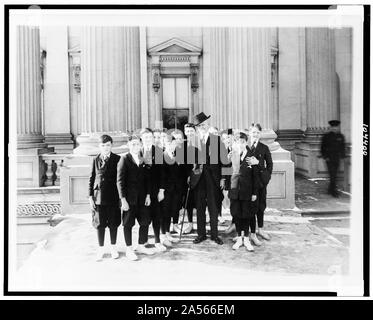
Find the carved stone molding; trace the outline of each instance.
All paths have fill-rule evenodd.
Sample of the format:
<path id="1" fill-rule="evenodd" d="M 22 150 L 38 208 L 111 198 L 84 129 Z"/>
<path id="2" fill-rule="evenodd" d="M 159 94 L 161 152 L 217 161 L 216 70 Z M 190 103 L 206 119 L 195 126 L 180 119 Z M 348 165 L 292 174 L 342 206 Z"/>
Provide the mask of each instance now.
<path id="1" fill-rule="evenodd" d="M 199 87 L 199 81 L 198 83 L 199 73 L 199 64 L 192 64 L 190 65 L 191 73 L 191 87 L 193 92 L 196 92 Z"/>
<path id="2" fill-rule="evenodd" d="M 277 78 L 278 70 L 277 72 L 278 64 L 278 55 L 279 49 L 275 47 L 271 47 L 271 87 L 274 88 L 278 80 Z"/>
<path id="3" fill-rule="evenodd" d="M 61 204 L 59 203 L 33 203 L 31 204 L 18 205 L 17 208 L 17 217 L 48 216 L 52 216 L 56 214 L 60 214 L 61 212 Z"/>
<path id="4" fill-rule="evenodd" d="M 160 65 L 158 64 L 152 64 L 152 79 L 153 83 L 152 85 L 155 92 L 158 92 L 160 87 Z"/>
<path id="5" fill-rule="evenodd" d="M 72 75 L 72 84 L 77 93 L 80 93 L 81 89 L 81 71 L 80 54 L 80 50 L 70 50 L 69 53 L 71 61 Z"/>

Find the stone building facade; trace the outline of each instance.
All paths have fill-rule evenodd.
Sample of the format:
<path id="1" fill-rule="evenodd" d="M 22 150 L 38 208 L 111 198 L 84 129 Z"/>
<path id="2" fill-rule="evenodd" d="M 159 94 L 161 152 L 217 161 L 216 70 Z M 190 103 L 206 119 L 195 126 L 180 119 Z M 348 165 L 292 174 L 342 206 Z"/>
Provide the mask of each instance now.
<path id="1" fill-rule="evenodd" d="M 294 204 L 294 172 L 310 178 L 326 177 L 327 171 L 319 154 L 321 134 L 326 131 L 329 119 L 339 119 L 346 141 L 350 143 L 352 29 L 308 28 L 201 28 L 179 28 L 107 26 L 50 26 L 41 27 L 17 26 L 17 85 L 18 187 L 60 186 L 63 211 L 67 213 L 87 209 L 86 184 L 90 159 L 97 151 L 97 136 L 104 132 L 113 136 L 117 153 L 123 153 L 126 140 L 126 132 L 142 127 L 163 128 L 180 127 L 195 114 L 202 111 L 211 116 L 211 124 L 220 128 L 246 128 L 254 121 L 263 125 L 263 141 L 269 145 L 275 163 L 274 174 L 269 187 L 269 204 L 274 207 L 292 208 Z M 349 188 L 349 162 L 347 158 L 341 169 L 345 178 L 343 186 Z"/>

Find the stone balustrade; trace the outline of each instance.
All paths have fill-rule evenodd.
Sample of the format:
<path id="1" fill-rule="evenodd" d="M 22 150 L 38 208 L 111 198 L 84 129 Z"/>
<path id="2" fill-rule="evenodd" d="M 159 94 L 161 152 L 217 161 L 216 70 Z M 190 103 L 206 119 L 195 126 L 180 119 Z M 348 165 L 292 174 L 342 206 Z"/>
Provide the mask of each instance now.
<path id="1" fill-rule="evenodd" d="M 67 155 L 59 154 L 45 154 L 41 156 L 42 161 L 41 184 L 42 187 L 55 186 L 59 186 L 60 184 L 60 169 L 63 164 L 63 158 Z"/>

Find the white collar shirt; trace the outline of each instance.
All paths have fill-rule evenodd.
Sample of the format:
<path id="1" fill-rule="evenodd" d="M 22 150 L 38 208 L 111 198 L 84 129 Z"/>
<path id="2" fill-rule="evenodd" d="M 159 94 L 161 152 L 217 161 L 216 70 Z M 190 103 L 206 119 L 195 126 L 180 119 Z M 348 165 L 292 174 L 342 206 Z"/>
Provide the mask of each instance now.
<path id="1" fill-rule="evenodd" d="M 132 154 L 131 152 L 131 155 L 135 162 L 138 167 L 140 163 L 140 161 L 139 156 L 136 154 Z"/>

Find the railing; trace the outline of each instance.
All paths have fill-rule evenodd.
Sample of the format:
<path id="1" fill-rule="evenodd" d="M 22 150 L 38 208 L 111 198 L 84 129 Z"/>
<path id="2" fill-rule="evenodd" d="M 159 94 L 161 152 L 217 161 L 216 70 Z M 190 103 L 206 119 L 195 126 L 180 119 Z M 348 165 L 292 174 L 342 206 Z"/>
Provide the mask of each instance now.
<path id="1" fill-rule="evenodd" d="M 63 158 L 67 155 L 61 154 L 44 154 L 46 155 L 42 155 L 42 160 L 41 185 L 42 187 L 55 186 L 59 186 L 60 184 L 60 169 L 62 165 L 63 167 Z"/>

